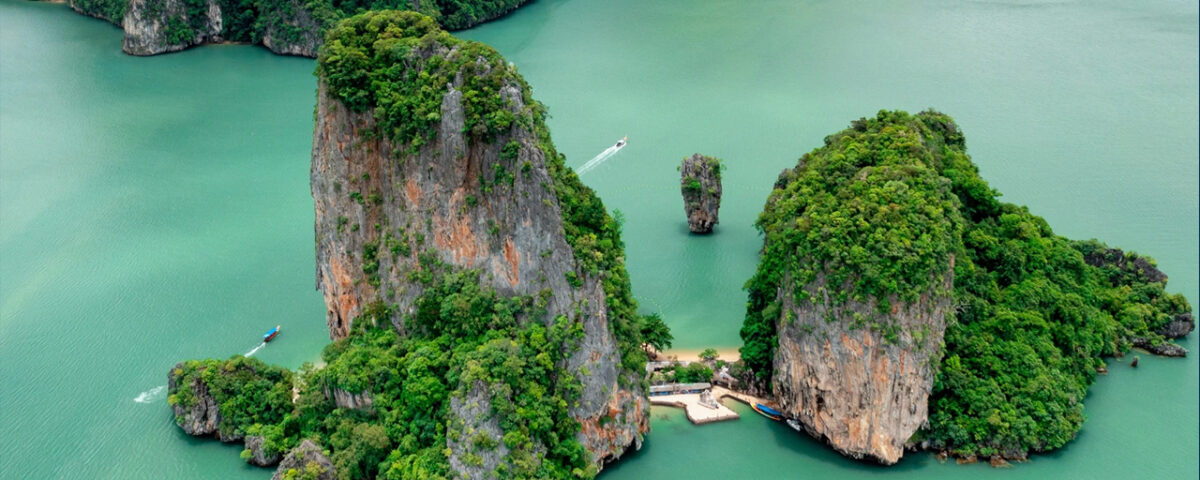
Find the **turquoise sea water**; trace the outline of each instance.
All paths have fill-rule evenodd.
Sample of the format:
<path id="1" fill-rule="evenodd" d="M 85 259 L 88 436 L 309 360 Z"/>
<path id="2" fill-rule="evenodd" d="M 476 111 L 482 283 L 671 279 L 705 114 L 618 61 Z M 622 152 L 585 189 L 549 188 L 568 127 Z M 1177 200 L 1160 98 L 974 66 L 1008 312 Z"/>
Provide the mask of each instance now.
<path id="1" fill-rule="evenodd" d="M 675 332 L 677 348 L 736 347 L 745 298 L 740 286 L 753 270 L 760 241 L 751 224 L 778 172 L 853 119 L 887 108 L 937 108 L 957 118 L 984 177 L 1010 201 L 1028 205 L 1063 235 L 1097 239 L 1154 256 L 1171 278 L 1170 288 L 1200 302 L 1198 175 L 1198 16 L 1195 2 L 784 2 L 538 0 L 503 19 L 460 34 L 492 44 L 519 68 L 550 111 L 554 141 L 577 167 L 626 134 L 630 145 L 582 178 L 626 218 L 627 264 L 643 309 L 661 311 Z M 279 57 L 252 46 L 211 46 L 148 59 L 123 55 L 120 30 L 57 5 L 0 0 L 0 446 L 0 478 L 269 478 L 269 470 L 247 466 L 236 457 L 241 447 L 187 437 L 174 426 L 160 392 L 168 368 L 181 359 L 247 353 L 265 329 L 282 323 L 281 336 L 255 356 L 290 368 L 315 358 L 327 340 L 322 300 L 314 288 L 312 209 L 307 180 L 315 87 L 310 59 Z M 1008 470 L 939 464 L 927 454 L 910 455 L 897 467 L 881 468 L 848 461 L 812 440 L 748 412 L 736 422 L 692 428 L 677 411 L 657 409 L 644 450 L 606 471 L 601 478 L 890 478 L 990 476 L 998 478 L 1195 478 L 1200 475 L 1200 375 L 1197 361 L 1142 357 L 1136 370 L 1115 359 L 1087 398 L 1088 424 L 1071 446 Z M 722 221 L 715 236 L 688 235 L 674 166 L 695 151 L 720 157 L 727 163 Z"/>

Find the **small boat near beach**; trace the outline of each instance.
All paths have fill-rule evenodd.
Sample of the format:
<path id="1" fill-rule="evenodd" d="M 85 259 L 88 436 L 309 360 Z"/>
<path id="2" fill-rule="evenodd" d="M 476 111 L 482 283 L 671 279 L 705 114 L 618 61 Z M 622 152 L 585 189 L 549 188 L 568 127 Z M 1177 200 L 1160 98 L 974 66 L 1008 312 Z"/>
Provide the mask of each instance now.
<path id="1" fill-rule="evenodd" d="M 785 422 L 789 427 L 798 432 L 803 432 L 802 426 L 797 419 L 787 418 L 789 419 L 785 419 Z"/>
<path id="2" fill-rule="evenodd" d="M 263 336 L 263 342 L 268 342 L 277 336 L 280 330 L 280 326 L 278 325 L 267 332 Z"/>
<path id="3" fill-rule="evenodd" d="M 766 417 L 776 421 L 780 421 L 782 416 L 780 412 L 760 403 L 754 403 L 752 406 L 753 409 L 760 414 Z"/>

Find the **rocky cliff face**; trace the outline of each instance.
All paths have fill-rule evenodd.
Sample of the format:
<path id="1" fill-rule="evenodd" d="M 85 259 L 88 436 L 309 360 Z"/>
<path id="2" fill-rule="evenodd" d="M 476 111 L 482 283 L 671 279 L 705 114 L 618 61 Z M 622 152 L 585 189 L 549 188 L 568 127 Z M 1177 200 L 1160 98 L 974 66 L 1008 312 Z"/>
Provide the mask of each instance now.
<path id="1" fill-rule="evenodd" d="M 330 389 L 326 388 L 325 393 L 326 398 L 333 399 L 334 405 L 339 408 L 343 408 L 369 411 L 373 405 L 373 401 L 369 392 L 364 391 L 357 393 L 352 393 L 339 388 Z"/>
<path id="2" fill-rule="evenodd" d="M 270 425 L 280 421 L 284 414 L 294 409 L 290 396 L 293 386 L 293 377 L 287 370 L 267 365 L 255 359 L 236 356 L 226 360 L 187 361 L 176 364 L 168 373 L 168 404 L 172 410 L 176 424 L 187 434 L 202 437 L 215 437 L 226 443 L 242 440 L 249 455 L 244 457 L 248 463 L 260 466 L 268 466 L 279 462 L 279 456 L 264 446 L 264 437 L 256 431 L 262 425 Z"/>
<path id="3" fill-rule="evenodd" d="M 265 25 L 261 34 L 261 44 L 277 54 L 315 57 L 322 42 L 324 27 L 323 22 L 313 16 L 313 13 L 297 0 L 281 0 L 271 9 L 270 13 L 263 16 Z"/>
<path id="4" fill-rule="evenodd" d="M 218 43 L 222 41 L 222 26 L 223 22 L 221 8 L 217 0 L 208 0 L 202 9 L 192 9 L 182 0 L 130 0 L 121 25 L 125 33 L 123 49 L 127 54 L 143 56 L 182 50 L 191 46 L 206 43 Z"/>
<path id="5" fill-rule="evenodd" d="M 295 448 L 285 456 L 270 480 L 288 480 L 302 478 L 310 478 L 318 480 L 334 480 L 338 478 L 333 464 L 323 452 L 322 448 L 311 440 L 305 439 Z"/>
<path id="6" fill-rule="evenodd" d="M 461 79 L 443 92 L 436 138 L 413 153 L 404 153 L 408 147 L 378 136 L 373 115 L 355 112 L 331 96 L 323 83 L 319 90 L 310 182 L 316 210 L 317 282 L 326 299 L 328 324 L 332 339 L 343 338 L 367 304 L 377 300 L 398 305 L 393 326 L 402 331 L 401 315 L 413 313 L 412 300 L 424 290 L 409 278 L 412 272 L 421 270 L 419 254 L 427 251 L 446 264 L 480 271 L 481 282 L 505 295 L 537 295 L 548 289 L 547 313 L 574 315 L 574 306 L 591 302 L 582 309 L 604 326 L 604 298 L 597 279 L 584 277 L 583 286 L 575 288 L 566 279 L 579 271 L 572 249 L 564 237 L 558 199 L 546 186 L 551 184 L 543 153 L 533 133 L 519 127 L 491 142 L 470 142 L 466 133 Z M 524 109 L 520 86 L 509 84 L 502 89 L 513 113 Z M 603 355 L 612 354 L 611 343 L 598 340 L 588 343 Z M 512 141 L 518 146 L 514 156 L 503 158 L 500 151 Z M 429 56 L 455 55 L 450 49 L 440 49 Z"/>
<path id="7" fill-rule="evenodd" d="M 218 406 L 213 396 L 209 393 L 207 385 L 198 376 L 190 378 L 185 384 L 178 372 L 182 372 L 183 364 L 181 363 L 175 366 L 168 375 L 168 392 L 174 392 L 181 388 L 190 389 L 196 401 L 188 406 L 177 404 L 171 405 L 176 422 L 186 433 L 196 436 L 207 436 L 218 432 L 221 416 Z M 226 441 L 223 435 L 222 441 Z"/>
<path id="8" fill-rule="evenodd" d="M 491 395 L 486 384 L 478 382 L 472 385 L 467 395 L 462 398 L 452 399 L 450 407 L 453 415 L 458 421 L 452 422 L 451 428 L 455 434 L 450 436 L 447 446 L 450 450 L 449 463 L 452 470 L 464 478 L 488 478 L 505 462 L 510 450 L 503 440 L 504 431 L 500 426 L 499 420 L 492 415 Z M 496 446 L 490 450 L 478 449 L 478 444 L 485 442 Z M 482 461 L 471 462 L 466 459 L 473 454 Z M 544 449 L 540 449 L 539 456 L 544 455 Z M 511 469 L 511 465 L 505 465 L 505 469 Z"/>
<path id="9" fill-rule="evenodd" d="M 718 214 L 722 192 L 721 181 L 721 165 L 718 159 L 698 154 L 685 158 L 680 168 L 681 176 L 681 187 L 689 228 L 692 233 L 711 233 L 714 227 L 719 221 Z"/>
<path id="10" fill-rule="evenodd" d="M 280 453 L 268 454 L 264 446 L 264 437 L 260 435 L 247 435 L 244 440 L 245 449 L 250 451 L 250 456 L 246 458 L 247 462 L 253 465 L 263 467 L 273 466 L 281 462 L 282 456 Z"/>
<path id="11" fill-rule="evenodd" d="M 398 143 L 380 132 L 379 115 L 360 113 L 332 93 L 326 75 L 320 80 L 314 137 L 311 184 L 316 213 L 317 286 L 324 294 L 331 338 L 344 338 L 365 310 L 376 303 L 392 306 L 391 326 L 403 333 L 409 330 L 403 319 L 415 311 L 414 299 L 423 292 L 422 274 L 431 274 L 430 264 L 478 272 L 479 283 L 505 296 L 531 296 L 544 303 L 544 315 L 526 321 L 549 323 L 560 314 L 583 325 L 583 337 L 567 364 L 582 380 L 582 395 L 570 414 L 584 425 L 579 440 L 588 448 L 597 464 L 620 455 L 631 443 L 640 447 L 641 435 L 648 430 L 645 396 L 634 372 L 622 371 L 601 276 L 587 270 L 566 237 L 562 207 L 550 169 L 561 168 L 561 159 L 548 157 L 535 109 L 526 86 L 498 56 L 489 59 L 446 37 L 428 37 L 396 66 L 425 72 L 433 65 L 463 65 L 433 91 L 420 90 L 437 109 L 422 118 L 435 118 L 420 141 Z M 480 81 L 488 82 L 499 94 L 493 107 L 477 106 Z M 486 419 L 472 418 L 467 423 L 486 424 Z"/>
<path id="12" fill-rule="evenodd" d="M 1183 338 L 1195 330 L 1195 322 L 1191 312 L 1184 312 L 1176 315 L 1167 323 L 1160 328 L 1157 333 L 1167 338 L 1172 339 Z"/>
<path id="13" fill-rule="evenodd" d="M 880 315 L 874 302 L 850 301 L 844 305 L 834 305 L 827 294 L 819 295 L 816 303 L 797 305 L 790 291 L 781 292 L 782 307 L 778 327 L 778 339 L 773 380 L 774 395 L 786 416 L 797 419 L 811 435 L 824 440 L 840 453 L 858 459 L 870 459 L 886 464 L 894 464 L 901 458 L 906 442 L 926 422 L 928 401 L 938 363 L 947 314 L 952 307 L 949 295 L 953 275 L 952 270 L 943 275 L 941 294 L 934 289 L 910 304 L 895 304 L 888 315 Z M 808 286 L 813 295 L 824 291 L 826 287 L 822 279 Z M 873 329 L 871 323 L 887 326 Z"/>
<path id="14" fill-rule="evenodd" d="M 128 0 L 68 0 L 68 4 L 75 12 L 107 21 L 120 27 L 128 5 Z"/>

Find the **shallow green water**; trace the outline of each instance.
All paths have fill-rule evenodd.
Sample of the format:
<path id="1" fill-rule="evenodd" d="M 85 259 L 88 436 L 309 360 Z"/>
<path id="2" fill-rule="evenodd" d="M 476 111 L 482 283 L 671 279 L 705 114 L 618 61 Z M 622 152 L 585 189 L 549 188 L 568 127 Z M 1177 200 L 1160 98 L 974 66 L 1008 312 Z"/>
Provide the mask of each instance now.
<path id="1" fill-rule="evenodd" d="M 661 311 L 675 330 L 677 348 L 736 347 L 745 296 L 740 287 L 753 270 L 760 241 L 751 224 L 777 173 L 851 120 L 883 108 L 939 108 L 958 120 L 985 178 L 1010 201 L 1028 205 L 1068 237 L 1094 237 L 1155 256 L 1176 290 L 1199 302 L 1197 6 L 1185 2 L 991 3 L 888 3 L 539 0 L 506 18 L 462 34 L 494 45 L 518 67 L 550 110 L 554 140 L 576 167 L 628 133 L 630 146 L 582 178 L 625 215 L 628 266 L 644 308 Z M 264 330 L 282 322 L 283 334 L 257 357 L 291 367 L 315 358 L 327 339 L 321 298 L 313 289 L 312 203 L 307 192 L 314 88 L 311 60 L 279 57 L 250 46 L 207 47 L 159 57 L 135 58 L 120 53 L 120 30 L 57 5 L 4 1 L 0 1 L 0 433 L 0 478 L 268 478 L 270 472 L 240 463 L 237 447 L 191 439 L 174 428 L 161 395 L 140 404 L 133 399 L 165 383 L 165 371 L 177 360 L 248 352 Z M 824 477 L 1197 478 L 1200 431 L 1198 361 L 1145 358 L 1137 371 L 1114 362 L 1087 399 L 1088 424 L 1070 447 L 1009 470 L 939 465 L 929 455 L 912 455 L 890 470 L 856 463 L 749 412 L 739 421 L 693 428 L 677 412 L 658 409 L 644 449 L 606 472 L 603 478 L 820 478 Z M 696 150 L 726 159 L 724 220 L 713 237 L 690 236 L 686 230 L 675 165 Z"/>

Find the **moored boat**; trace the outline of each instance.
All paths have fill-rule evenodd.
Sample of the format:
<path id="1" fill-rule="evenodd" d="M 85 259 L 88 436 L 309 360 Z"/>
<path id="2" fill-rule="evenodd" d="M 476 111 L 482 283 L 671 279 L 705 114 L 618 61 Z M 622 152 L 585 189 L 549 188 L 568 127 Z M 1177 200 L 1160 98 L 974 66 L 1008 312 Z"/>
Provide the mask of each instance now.
<path id="1" fill-rule="evenodd" d="M 755 403 L 751 406 L 755 411 L 766 417 L 771 419 L 777 421 L 781 420 L 781 413 L 765 405 L 759 403 Z"/>
<path id="2" fill-rule="evenodd" d="M 802 427 L 798 420 L 790 418 L 785 419 L 785 423 L 790 427 L 798 432 L 803 432 Z"/>
<path id="3" fill-rule="evenodd" d="M 280 330 L 280 326 L 278 325 L 267 332 L 263 336 L 263 342 L 268 342 L 277 336 Z"/>

